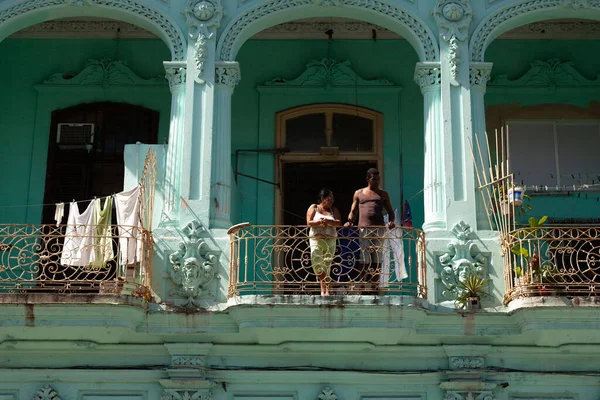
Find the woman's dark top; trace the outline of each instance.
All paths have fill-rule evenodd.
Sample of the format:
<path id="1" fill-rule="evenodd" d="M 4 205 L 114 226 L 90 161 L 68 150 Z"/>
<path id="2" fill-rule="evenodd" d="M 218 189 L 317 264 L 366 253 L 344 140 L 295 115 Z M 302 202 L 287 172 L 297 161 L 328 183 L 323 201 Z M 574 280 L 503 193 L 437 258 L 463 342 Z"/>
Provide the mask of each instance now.
<path id="1" fill-rule="evenodd" d="M 359 221 L 358 226 L 384 226 L 383 205 L 383 198 L 378 194 L 371 196 L 364 195 L 362 189 L 358 195 L 359 205 Z"/>

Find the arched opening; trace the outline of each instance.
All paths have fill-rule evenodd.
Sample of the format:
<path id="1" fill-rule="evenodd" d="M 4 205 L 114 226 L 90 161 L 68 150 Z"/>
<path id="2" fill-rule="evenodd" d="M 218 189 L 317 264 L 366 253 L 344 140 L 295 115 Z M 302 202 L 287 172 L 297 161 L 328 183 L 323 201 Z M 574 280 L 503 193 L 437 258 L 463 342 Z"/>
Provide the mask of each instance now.
<path id="1" fill-rule="evenodd" d="M 46 182 L 49 148 L 56 145 L 48 132 L 56 133 L 52 112 L 83 104 L 118 103 L 155 110 L 156 130 L 151 143 L 163 142 L 168 136 L 171 96 L 164 75 L 163 61 L 170 59 L 169 49 L 161 39 L 147 30 L 122 21 L 87 16 L 51 20 L 22 29 L 0 42 L 0 54 L 3 59 L 19 60 L 19 63 L 1 63 L 0 68 L 0 85 L 4 88 L 0 94 L 0 138 L 10 144 L 0 149 L 0 155 L 6 164 L 13 167 L 14 173 L 7 177 L 2 188 L 4 192 L 0 202 L 0 222 L 38 224 L 49 220 L 41 206 L 51 200 L 46 195 Z M 120 108 L 105 107 L 103 119 L 119 118 Z M 103 191 L 90 192 L 91 197 L 113 193 L 112 185 L 107 193 Z M 73 201 L 72 195 L 54 200 Z M 127 143 L 146 140 L 132 138 Z M 75 199 L 85 200 L 90 196 Z M 95 149 L 94 156 L 100 156 Z"/>
<path id="2" fill-rule="evenodd" d="M 232 194 L 233 209 L 232 220 L 262 224 L 305 224 L 306 211 L 321 187 L 335 187 L 336 202 L 342 215 L 347 215 L 354 191 L 365 185 L 365 172 L 371 166 L 378 167 L 385 178 L 385 189 L 390 193 L 393 207 L 401 210 L 402 201 L 423 188 L 423 111 L 421 90 L 413 81 L 414 69 L 419 57 L 411 44 L 396 33 L 368 22 L 338 17 L 319 17 L 288 22 L 265 29 L 245 42 L 237 56 L 243 78 L 236 87 L 232 99 L 232 152 L 238 156 L 234 163 L 238 185 Z M 360 127 L 363 121 L 375 128 L 373 142 L 358 143 L 349 131 Z M 423 206 L 417 194 L 413 211 L 417 224 L 422 221 Z M 285 138 L 284 133 L 295 120 L 297 136 Z M 347 134 L 334 135 L 335 123 Z M 321 127 L 311 133 L 311 123 Z M 410 165 L 410 173 L 406 173 L 405 165 Z"/>

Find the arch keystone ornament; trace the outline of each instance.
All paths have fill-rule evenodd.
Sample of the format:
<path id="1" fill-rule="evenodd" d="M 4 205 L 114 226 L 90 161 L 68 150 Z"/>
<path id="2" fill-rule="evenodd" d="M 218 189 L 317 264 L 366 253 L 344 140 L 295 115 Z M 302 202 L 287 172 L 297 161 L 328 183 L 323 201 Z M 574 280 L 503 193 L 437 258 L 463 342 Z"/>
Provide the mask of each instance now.
<path id="1" fill-rule="evenodd" d="M 337 400 L 337 396 L 334 392 L 330 387 L 326 387 L 318 396 L 317 400 Z"/>
<path id="2" fill-rule="evenodd" d="M 163 393 L 160 400 L 212 400 L 212 396 L 211 392 L 207 391 L 190 391 L 186 390 L 167 389 Z"/>
<path id="3" fill-rule="evenodd" d="M 189 34 L 190 38 L 195 40 L 194 49 L 194 61 L 196 70 L 194 76 L 196 82 L 202 84 L 205 82 L 203 78 L 208 48 L 208 41 L 214 38 L 216 34 L 216 30 L 219 26 L 224 14 L 223 8 L 219 0 L 193 0 L 189 1 L 184 12 L 189 29 Z"/>
<path id="4" fill-rule="evenodd" d="M 171 291 L 169 295 L 185 297 L 186 301 L 183 307 L 190 308 L 197 307 L 196 300 L 204 293 L 206 286 L 212 281 L 215 276 L 220 252 L 211 250 L 203 236 L 207 231 L 201 223 L 197 221 L 192 221 L 184 228 L 183 232 L 185 236 L 184 241 L 180 243 L 179 250 L 170 255 L 169 258 L 172 267 L 170 271 L 170 277 L 179 287 Z"/>
<path id="5" fill-rule="evenodd" d="M 33 396 L 32 400 L 61 400 L 61 399 L 58 394 L 51 386 L 47 385 L 43 387 Z"/>
<path id="6" fill-rule="evenodd" d="M 46 10 L 55 10 L 60 8 L 60 6 L 69 7 L 78 7 L 82 6 L 116 10 L 145 19 L 161 33 L 160 35 L 167 43 L 170 49 L 173 60 L 184 60 L 184 53 L 185 39 L 179 28 L 165 15 L 161 12 L 143 3 L 133 0 L 29 0 L 0 11 L 0 26 L 4 25 L 14 19 L 22 17 L 24 15 Z M 97 16 L 101 16 L 100 12 Z"/>
<path id="7" fill-rule="evenodd" d="M 473 34 L 470 46 L 471 61 L 478 62 L 483 62 L 485 51 L 487 47 L 493 39 L 503 33 L 502 26 L 511 24 L 511 20 L 527 15 L 532 16 L 537 13 L 568 8 L 577 11 L 581 11 L 580 18 L 588 18 L 587 10 L 592 9 L 600 11 L 600 0 L 524 0 L 503 8 L 489 15 L 478 25 Z M 569 16 L 574 19 L 577 16 Z"/>

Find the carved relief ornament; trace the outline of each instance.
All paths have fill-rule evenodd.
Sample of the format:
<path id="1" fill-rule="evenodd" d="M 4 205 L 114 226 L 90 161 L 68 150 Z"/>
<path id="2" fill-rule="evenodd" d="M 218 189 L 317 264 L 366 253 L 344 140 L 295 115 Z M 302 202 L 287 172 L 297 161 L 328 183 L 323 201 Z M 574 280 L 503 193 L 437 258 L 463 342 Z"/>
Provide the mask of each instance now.
<path id="1" fill-rule="evenodd" d="M 88 6 L 97 6 L 125 12 L 135 14 L 145 19 L 162 32 L 167 41 L 171 51 L 173 60 L 184 60 L 184 54 L 185 42 L 184 37 L 181 33 L 176 24 L 172 23 L 170 19 L 160 11 L 149 6 L 144 2 L 139 2 L 132 0 L 28 0 L 8 8 L 0 12 L 0 25 L 12 19 L 17 18 L 23 14 L 38 10 L 55 8 L 58 6 L 71 6 L 75 5 Z"/>
<path id="2" fill-rule="evenodd" d="M 456 369 L 476 369 L 484 367 L 484 357 L 464 357 L 454 356 L 450 358 L 450 364 L 451 368 Z"/>
<path id="3" fill-rule="evenodd" d="M 219 0 L 190 0 L 188 3 L 184 12 L 188 26 L 190 39 L 195 39 L 194 50 L 194 58 L 196 71 L 194 80 L 198 83 L 204 83 L 204 66 L 206 61 L 208 48 L 208 41 L 214 38 L 216 34 L 216 30 L 219 26 L 224 14 L 223 8 Z"/>
<path id="4" fill-rule="evenodd" d="M 185 62 L 163 62 L 164 67 L 166 75 L 165 76 L 168 81 L 171 92 L 172 90 L 179 85 L 185 84 L 186 78 L 186 71 L 187 71 Z"/>
<path id="5" fill-rule="evenodd" d="M 212 395 L 210 391 L 190 391 L 186 390 L 166 389 L 161 396 L 161 400 L 212 400 Z"/>
<path id="6" fill-rule="evenodd" d="M 476 274 L 481 276 L 485 275 L 487 263 L 487 259 L 484 255 L 480 253 L 475 242 L 469 238 L 473 232 L 469 225 L 461 221 L 453 227 L 452 232 L 455 236 L 457 240 L 452 240 L 448 245 L 448 252 L 438 257 L 442 268 L 440 275 L 441 280 L 445 288 L 442 293 L 446 298 L 455 299 L 463 292 L 461 285 L 469 275 Z"/>
<path id="7" fill-rule="evenodd" d="M 496 400 L 491 391 L 483 391 L 479 392 L 475 391 L 446 391 L 444 396 L 444 400 Z"/>
<path id="8" fill-rule="evenodd" d="M 218 263 L 218 252 L 211 250 L 206 240 L 201 236 L 206 233 L 206 229 L 197 221 L 192 221 L 184 228 L 183 232 L 185 236 L 184 241 L 180 243 L 179 250 L 171 254 L 169 258 L 171 265 L 170 276 L 173 282 L 179 286 L 170 292 L 170 295 L 180 296 L 186 299 L 184 306 L 190 308 L 197 305 L 196 300 L 200 295 L 204 293 L 206 285 L 212 281 L 215 276 Z"/>
<path id="9" fill-rule="evenodd" d="M 438 88 L 441 84 L 441 68 L 439 63 L 429 62 L 424 63 L 417 63 L 415 70 L 414 76 L 414 80 L 420 87 L 422 92 L 429 90 Z"/>
<path id="10" fill-rule="evenodd" d="M 491 63 L 470 63 L 470 85 L 478 87 L 485 89 L 487 84 L 489 81 L 491 76 L 491 72 L 493 64 Z"/>
<path id="11" fill-rule="evenodd" d="M 61 400 L 61 399 L 58 394 L 51 386 L 47 385 L 43 387 L 33 396 L 32 400 Z"/>
<path id="12" fill-rule="evenodd" d="M 525 0 L 513 4 L 488 15 L 478 26 L 475 30 L 472 36 L 471 47 L 471 61 L 477 61 L 482 62 L 484 59 L 484 53 L 491 35 L 493 31 L 497 31 L 497 28 L 513 19 L 526 14 L 531 15 L 538 12 L 545 12 L 554 9 L 569 8 L 582 11 L 581 18 L 587 18 L 587 9 L 595 9 L 600 10 L 600 0 Z"/>
<path id="13" fill-rule="evenodd" d="M 266 16 L 283 11 L 291 11 L 315 5 L 315 1 L 322 6 L 349 7 L 363 11 L 369 11 L 395 20 L 418 38 L 419 44 L 417 51 L 425 61 L 433 61 L 438 59 L 439 53 L 436 39 L 428 27 L 415 16 L 390 2 L 386 2 L 379 0 L 275 0 L 248 10 L 237 17 L 229 25 L 227 29 L 221 36 L 218 46 L 219 59 L 224 61 L 234 60 L 235 56 L 237 41 L 247 27 Z"/>
<path id="14" fill-rule="evenodd" d="M 235 88 L 241 78 L 241 74 L 238 62 L 217 62 L 215 68 L 215 83 L 225 85 L 231 89 Z"/>
<path id="15" fill-rule="evenodd" d="M 459 42 L 463 41 L 467 38 L 468 32 L 468 28 L 472 19 L 472 9 L 469 0 L 438 0 L 437 4 L 433 12 L 435 18 L 439 28 L 441 38 L 448 42 L 448 63 L 450 67 L 450 83 L 455 86 L 459 85 L 457 79 L 459 66 L 461 58 Z"/>

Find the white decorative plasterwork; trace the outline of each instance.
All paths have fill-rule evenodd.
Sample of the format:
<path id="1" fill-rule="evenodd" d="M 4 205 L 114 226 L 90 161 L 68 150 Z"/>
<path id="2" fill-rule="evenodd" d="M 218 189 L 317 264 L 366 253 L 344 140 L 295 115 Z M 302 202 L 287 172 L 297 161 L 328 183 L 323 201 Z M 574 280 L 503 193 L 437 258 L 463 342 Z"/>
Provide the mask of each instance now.
<path id="1" fill-rule="evenodd" d="M 233 89 L 237 85 L 241 78 L 241 74 L 239 64 L 238 62 L 217 62 L 215 68 L 215 84 L 221 84 L 225 85 Z"/>
<path id="2" fill-rule="evenodd" d="M 23 29 L 10 36 L 13 38 L 117 38 L 156 38 L 156 35 L 138 26 L 120 21 L 108 20 L 68 20 L 55 20 L 39 23 Z"/>
<path id="3" fill-rule="evenodd" d="M 318 396 L 318 400 L 337 400 L 337 396 L 334 392 L 330 387 L 326 387 Z"/>
<path id="4" fill-rule="evenodd" d="M 394 19 L 406 29 L 414 34 L 419 41 L 419 47 L 417 51 L 424 61 L 434 61 L 438 59 L 439 51 L 435 38 L 427 26 L 414 16 L 396 5 L 378 0 L 339 0 L 339 7 L 347 7 L 357 9 L 364 12 L 369 11 Z M 275 0 L 248 10 L 232 21 L 225 30 L 219 41 L 218 48 L 219 59 L 224 61 L 235 60 L 236 42 L 246 28 L 262 18 L 284 10 L 292 12 L 297 9 L 315 5 L 313 0 Z"/>
<path id="5" fill-rule="evenodd" d="M 370 80 L 364 79 L 357 74 L 353 69 L 349 60 L 340 61 L 329 58 L 325 58 L 320 60 L 312 60 L 307 63 L 305 71 L 299 76 L 290 80 L 278 77 L 265 82 L 265 86 L 273 86 L 312 87 L 317 86 L 321 87 L 360 86 L 393 86 L 394 83 L 384 78 Z"/>
<path id="6" fill-rule="evenodd" d="M 171 265 L 170 276 L 174 283 L 180 286 L 171 291 L 169 295 L 180 296 L 186 299 L 184 306 L 190 308 L 197 306 L 196 300 L 205 290 L 205 286 L 212 281 L 215 276 L 219 257 L 218 252 L 211 249 L 206 240 L 202 236 L 206 234 L 206 229 L 199 221 L 192 221 L 183 229 L 184 239 L 179 246 L 179 250 L 171 254 L 169 258 Z"/>
<path id="7" fill-rule="evenodd" d="M 186 16 L 190 38 L 195 39 L 194 50 L 194 58 L 196 70 L 195 79 L 196 83 L 204 83 L 203 77 L 208 48 L 208 41 L 216 36 L 216 30 L 219 26 L 224 14 L 223 8 L 219 0 L 189 0 L 184 13 Z"/>
<path id="8" fill-rule="evenodd" d="M 440 30 L 440 37 L 446 41 L 450 41 L 453 36 L 460 41 L 464 41 L 467 37 L 468 29 L 472 19 L 472 9 L 469 0 L 438 0 L 437 4 L 433 12 L 435 18 Z"/>
<path id="9" fill-rule="evenodd" d="M 169 84 L 171 92 L 176 86 L 185 84 L 186 76 L 186 71 L 187 71 L 185 62 L 162 62 L 165 68 L 166 78 Z"/>
<path id="10" fill-rule="evenodd" d="M 470 63 L 470 85 L 478 87 L 485 89 L 486 86 L 491 77 L 492 63 Z"/>
<path id="11" fill-rule="evenodd" d="M 177 367 L 194 368 L 204 367 L 206 361 L 205 357 L 199 356 L 172 356 L 172 362 L 173 366 Z"/>
<path id="12" fill-rule="evenodd" d="M 446 289 L 442 291 L 442 295 L 455 300 L 463 291 L 461 284 L 465 282 L 466 278 L 470 275 L 476 274 L 483 277 L 486 271 L 487 259 L 484 255 L 480 253 L 475 242 L 469 238 L 473 232 L 470 226 L 461 220 L 453 227 L 452 232 L 455 236 L 457 240 L 452 240 L 448 245 L 448 251 L 439 257 L 439 261 L 442 267 L 440 274 L 441 281 Z"/>
<path id="13" fill-rule="evenodd" d="M 458 39 L 454 36 L 449 40 L 448 56 L 448 60 L 450 67 L 450 75 L 452 79 L 451 82 L 454 86 L 458 85 L 457 79 L 458 71 L 458 66 L 460 62 L 460 52 L 459 48 Z"/>
<path id="14" fill-rule="evenodd" d="M 581 17 L 586 18 L 588 14 L 584 14 L 587 9 L 600 8 L 600 0 L 524 0 L 501 9 L 487 16 L 478 26 L 473 33 L 470 48 L 472 61 L 483 61 L 485 50 L 492 38 L 491 36 L 494 31 L 498 31 L 499 27 L 513 19 L 527 14 L 531 15 L 534 13 L 548 11 L 565 7 L 582 11 Z"/>
<path id="15" fill-rule="evenodd" d="M 29 0 L 10 7 L 0 13 L 0 25 L 25 14 L 46 9 L 55 9 L 60 6 L 74 6 L 75 3 L 117 10 L 136 15 L 145 19 L 161 31 L 166 39 L 171 50 L 173 60 L 183 60 L 185 44 L 184 36 L 174 23 L 172 23 L 168 17 L 161 12 L 143 3 L 132 0 Z"/>
<path id="16" fill-rule="evenodd" d="M 315 5 L 324 6 L 324 7 L 335 6 L 339 6 L 342 4 L 341 0 L 312 0 Z"/>
<path id="17" fill-rule="evenodd" d="M 496 400 L 491 391 L 483 391 L 479 392 L 475 391 L 446 391 L 445 393 L 444 400 Z"/>
<path id="18" fill-rule="evenodd" d="M 140 77 L 128 67 L 126 61 L 113 60 L 107 58 L 100 60 L 88 60 L 84 69 L 78 73 L 56 73 L 50 76 L 44 83 L 54 85 L 100 85 L 104 87 L 138 85 L 164 85 L 166 81 L 165 77 L 160 77 L 145 79 Z"/>
<path id="19" fill-rule="evenodd" d="M 186 390 L 166 389 L 161 396 L 161 400 L 212 400 L 212 395 L 210 391 L 190 391 Z"/>
<path id="20" fill-rule="evenodd" d="M 414 80 L 420 87 L 422 92 L 426 90 L 438 87 L 441 85 L 441 68 L 439 63 L 429 62 L 425 63 L 417 63 L 415 70 L 414 76 Z"/>
<path id="21" fill-rule="evenodd" d="M 33 396 L 32 400 L 61 400 L 61 399 L 58 394 L 51 386 L 47 385 L 43 387 Z"/>
<path id="22" fill-rule="evenodd" d="M 401 36 L 391 31 L 380 26 L 362 21 L 351 20 L 343 18 L 312 18 L 310 19 L 291 21 L 276 25 L 263 30 L 252 37 L 254 39 L 317 39 L 328 40 L 328 36 L 325 32 L 331 29 L 335 32 L 335 39 L 373 39 L 374 34 L 379 39 L 402 39 Z"/>
<path id="23" fill-rule="evenodd" d="M 476 369 L 484 367 L 484 357 L 464 357 L 454 356 L 450 358 L 450 367 L 454 369 Z"/>

